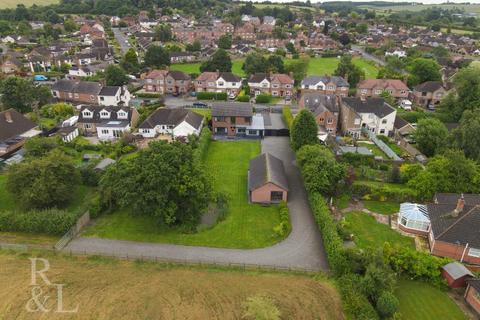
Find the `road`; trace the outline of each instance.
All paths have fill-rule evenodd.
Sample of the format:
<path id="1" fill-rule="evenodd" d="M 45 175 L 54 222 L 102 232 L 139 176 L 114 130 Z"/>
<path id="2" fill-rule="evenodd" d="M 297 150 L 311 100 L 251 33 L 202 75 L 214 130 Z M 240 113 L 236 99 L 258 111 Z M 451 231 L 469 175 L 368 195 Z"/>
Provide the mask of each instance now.
<path id="1" fill-rule="evenodd" d="M 121 28 L 112 28 L 115 38 L 119 45 L 123 56 L 125 54 L 131 46 L 130 45 L 128 41 L 128 38 L 124 33 Z"/>
<path id="2" fill-rule="evenodd" d="M 68 244 L 64 251 L 75 253 L 96 254 L 123 257 L 137 257 L 198 263 L 239 264 L 248 264 L 269 267 L 316 271 L 328 271 L 328 265 L 321 235 L 317 227 L 307 200 L 307 196 L 301 175 L 295 163 L 294 155 L 290 147 L 288 137 L 266 137 L 262 142 L 262 151 L 271 153 L 275 156 L 283 160 L 289 185 L 288 205 L 290 213 L 292 228 L 290 235 L 283 241 L 273 246 L 259 249 L 228 249 L 139 242 L 101 239 L 97 238 L 77 238 Z"/>
<path id="3" fill-rule="evenodd" d="M 364 59 L 372 61 L 382 66 L 386 66 L 386 62 L 364 51 L 364 50 L 362 47 L 354 45 L 352 45 L 352 50 L 356 51 L 360 53 Z"/>

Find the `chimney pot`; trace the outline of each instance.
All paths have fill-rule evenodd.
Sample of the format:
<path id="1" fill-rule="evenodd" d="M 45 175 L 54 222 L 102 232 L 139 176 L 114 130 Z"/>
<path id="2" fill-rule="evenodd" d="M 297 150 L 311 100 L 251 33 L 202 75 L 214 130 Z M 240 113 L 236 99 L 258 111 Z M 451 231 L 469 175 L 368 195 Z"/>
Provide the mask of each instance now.
<path id="1" fill-rule="evenodd" d="M 13 123 L 12 115 L 11 115 L 10 111 L 6 111 L 5 114 L 5 119 L 7 123 Z"/>
<path id="2" fill-rule="evenodd" d="M 462 196 L 458 199 L 457 204 L 455 211 L 459 212 L 458 213 L 462 212 L 464 208 L 465 202 L 463 194 L 460 195 Z"/>

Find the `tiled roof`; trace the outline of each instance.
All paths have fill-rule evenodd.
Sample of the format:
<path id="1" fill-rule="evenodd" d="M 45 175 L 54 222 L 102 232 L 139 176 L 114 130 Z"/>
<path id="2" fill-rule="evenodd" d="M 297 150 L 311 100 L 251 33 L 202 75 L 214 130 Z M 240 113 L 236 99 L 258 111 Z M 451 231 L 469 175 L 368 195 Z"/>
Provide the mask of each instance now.
<path id="1" fill-rule="evenodd" d="M 283 189 L 288 190 L 288 184 L 283 163 L 281 160 L 268 153 L 265 153 L 251 160 L 250 159 L 249 170 L 249 191 L 252 191 L 268 183 L 272 183 Z"/>
<path id="2" fill-rule="evenodd" d="M 392 79 L 367 79 L 369 80 L 364 80 L 359 83 L 357 87 L 360 89 L 368 89 L 381 88 L 386 89 L 391 87 L 397 90 L 404 90 L 408 91 L 409 89 L 406 84 L 401 81 L 402 80 Z"/>
<path id="3" fill-rule="evenodd" d="M 14 109 L 9 109 L 0 113 L 0 142 L 24 133 L 38 126 L 32 121 Z"/>
<path id="4" fill-rule="evenodd" d="M 376 115 L 380 118 L 383 118 L 391 113 L 395 112 L 395 109 L 389 105 L 381 98 L 370 98 L 362 99 L 358 97 L 346 97 L 342 98 L 342 102 L 347 105 L 357 113 L 372 113 Z"/>
<path id="5" fill-rule="evenodd" d="M 196 129 L 199 129 L 201 125 L 203 120 L 202 116 L 194 112 L 188 110 L 182 109 L 176 109 L 160 108 L 151 114 L 138 128 L 153 128 L 158 125 L 177 125 L 185 121 L 189 124 Z"/>

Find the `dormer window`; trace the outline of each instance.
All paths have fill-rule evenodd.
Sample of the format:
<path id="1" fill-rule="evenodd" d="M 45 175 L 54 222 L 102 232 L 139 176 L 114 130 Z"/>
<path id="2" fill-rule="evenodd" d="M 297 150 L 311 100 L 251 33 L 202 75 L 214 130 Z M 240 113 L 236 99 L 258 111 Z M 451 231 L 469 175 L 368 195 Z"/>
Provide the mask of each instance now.
<path id="1" fill-rule="evenodd" d="M 92 118 L 93 115 L 92 112 L 91 112 L 88 110 L 84 110 L 82 113 L 83 117 L 86 118 Z"/>
<path id="2" fill-rule="evenodd" d="M 122 111 L 117 112 L 117 118 L 120 119 L 127 119 L 128 115 L 127 113 L 121 110 Z"/>
<path id="3" fill-rule="evenodd" d="M 108 118 L 110 118 L 110 113 L 104 110 L 103 109 L 100 113 L 100 117 L 103 119 Z"/>

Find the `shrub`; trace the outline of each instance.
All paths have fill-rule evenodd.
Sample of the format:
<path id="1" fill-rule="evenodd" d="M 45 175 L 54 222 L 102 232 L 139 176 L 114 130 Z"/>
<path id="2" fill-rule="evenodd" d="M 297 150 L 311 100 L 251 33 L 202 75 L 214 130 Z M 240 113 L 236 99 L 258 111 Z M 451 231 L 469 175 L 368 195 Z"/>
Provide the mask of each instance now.
<path id="1" fill-rule="evenodd" d="M 260 295 L 255 296 L 247 298 L 247 302 L 245 304 L 245 312 L 242 318 L 246 319 L 263 320 L 276 320 L 280 319 L 281 314 L 279 310 L 272 299 L 268 297 Z"/>
<path id="2" fill-rule="evenodd" d="M 248 102 L 250 101 L 250 97 L 246 95 L 242 95 L 244 96 L 238 96 L 236 100 L 240 102 Z"/>
<path id="3" fill-rule="evenodd" d="M 351 187 L 351 193 L 356 196 L 360 198 L 367 197 L 371 200 L 392 201 L 396 202 L 415 201 L 417 198 L 416 192 L 412 189 L 407 187 L 397 187 L 395 188 L 386 184 L 377 185 L 369 184 L 368 182 L 360 181 L 355 181 Z"/>
<path id="4" fill-rule="evenodd" d="M 397 310 L 399 305 L 399 301 L 398 300 L 392 292 L 386 291 L 380 295 L 380 296 L 377 302 L 376 307 L 378 314 L 383 318 L 389 318 L 393 316 Z"/>
<path id="5" fill-rule="evenodd" d="M 272 100 L 272 96 L 268 94 L 260 94 L 255 97 L 256 103 L 270 103 Z"/>
<path id="6" fill-rule="evenodd" d="M 346 153 L 342 155 L 342 160 L 347 163 L 355 167 L 363 166 L 367 166 L 371 167 L 375 166 L 375 163 L 374 156 L 369 156 L 363 155 L 356 153 Z"/>
<path id="7" fill-rule="evenodd" d="M 194 152 L 194 155 L 197 160 L 201 160 L 204 159 L 208 151 L 209 146 L 211 141 L 211 131 L 206 127 L 204 127 L 201 132 L 198 140 L 198 144 Z"/>
<path id="8" fill-rule="evenodd" d="M 364 295 L 360 294 L 361 290 L 359 284 L 361 281 L 361 276 L 354 274 L 348 274 L 341 277 L 337 280 L 338 285 L 342 298 L 344 310 L 350 315 L 352 319 L 365 320 L 378 319 L 378 316 L 375 310 Z"/>
<path id="9" fill-rule="evenodd" d="M 283 119 L 287 126 L 289 130 L 291 130 L 293 123 L 293 116 L 289 107 L 285 107 L 282 109 Z"/>
<path id="10" fill-rule="evenodd" d="M 198 92 L 197 95 L 197 99 L 200 100 L 227 100 L 227 95 L 226 93 L 208 92 Z"/>
<path id="11" fill-rule="evenodd" d="M 23 212 L 7 211 L 0 212 L 0 231 L 7 232 L 16 232 L 39 233 L 53 235 L 62 235 L 68 231 L 75 223 L 77 218 L 75 214 L 63 210 L 53 209 L 49 209 L 47 210 L 43 210 Z"/>
<path id="12" fill-rule="evenodd" d="M 139 93 L 139 92 L 135 94 L 137 96 L 135 97 L 142 98 L 160 98 L 162 95 L 159 93 Z"/>
<path id="13" fill-rule="evenodd" d="M 290 231 L 291 229 L 288 206 L 287 208 L 286 202 L 282 201 L 279 205 L 279 209 L 280 223 L 273 228 L 274 232 L 281 237 L 285 237 Z"/>

